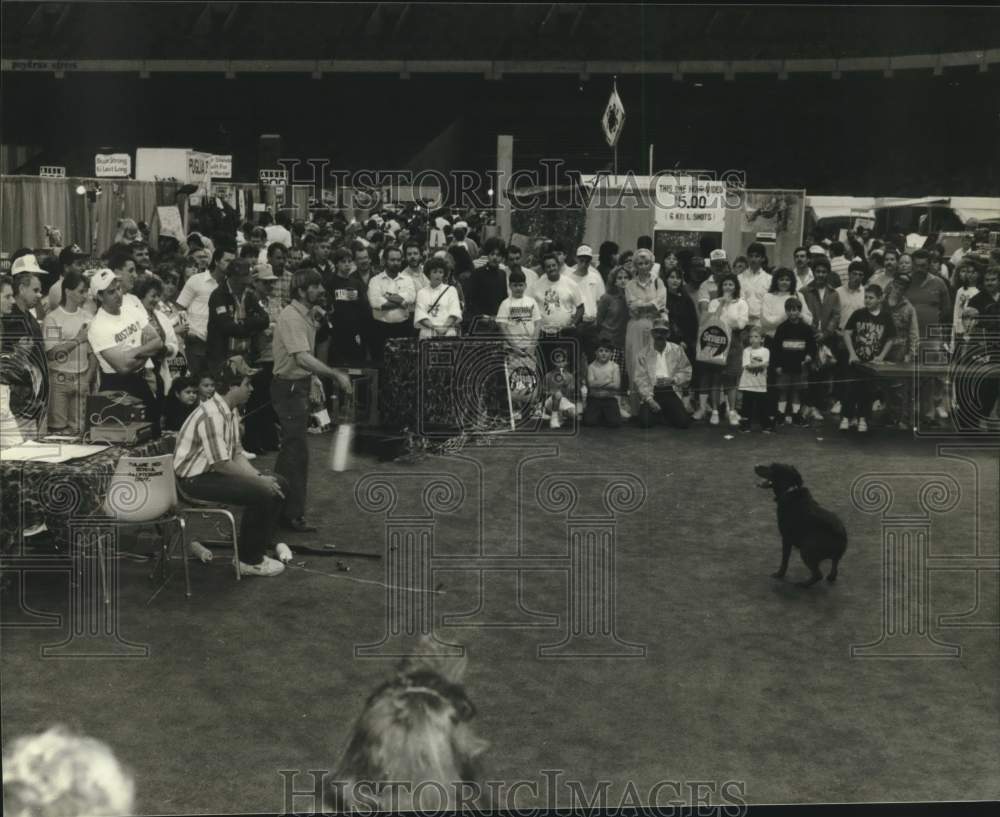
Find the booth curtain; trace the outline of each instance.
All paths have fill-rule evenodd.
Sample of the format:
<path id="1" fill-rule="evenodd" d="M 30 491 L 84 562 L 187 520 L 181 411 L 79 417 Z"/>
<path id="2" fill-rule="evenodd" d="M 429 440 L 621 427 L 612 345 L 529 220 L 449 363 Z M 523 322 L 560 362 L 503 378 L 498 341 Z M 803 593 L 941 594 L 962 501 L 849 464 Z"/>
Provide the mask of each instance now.
<path id="1" fill-rule="evenodd" d="M 616 242 L 622 250 L 635 249 L 639 237 L 645 235 L 653 237 L 653 210 L 647 207 L 634 207 L 629 204 L 618 208 L 592 206 L 587 208 L 583 242 L 592 248 L 596 254 L 602 242 L 609 240 Z M 624 201 L 634 203 L 634 199 L 626 197 Z"/>
<path id="2" fill-rule="evenodd" d="M 40 249 L 48 246 L 44 226 L 48 225 L 61 231 L 64 246 L 75 244 L 96 255 L 105 252 L 113 242 L 120 219 L 129 218 L 152 225 L 157 206 L 177 204 L 176 193 L 182 184 L 175 182 L 156 182 L 121 179 L 68 178 L 56 179 L 27 176 L 4 176 L 0 182 L 0 252 L 10 254 L 22 247 Z M 93 205 L 96 239 L 91 248 L 88 225 L 91 217 L 87 197 L 75 193 L 80 184 L 89 189 L 100 184 L 101 194 Z M 259 186 L 255 184 L 228 184 L 241 197 L 248 193 L 251 200 L 243 209 L 245 218 L 252 217 L 252 201 L 259 199 Z"/>
<path id="3" fill-rule="evenodd" d="M 61 231 L 64 247 L 76 242 L 85 248 L 87 242 L 87 210 L 85 197 L 76 194 L 75 189 L 84 180 L 74 179 L 56 179 L 21 176 L 4 177 L 0 182 L 0 250 L 9 255 L 21 247 L 38 248 L 48 246 L 44 227 L 48 225 Z"/>

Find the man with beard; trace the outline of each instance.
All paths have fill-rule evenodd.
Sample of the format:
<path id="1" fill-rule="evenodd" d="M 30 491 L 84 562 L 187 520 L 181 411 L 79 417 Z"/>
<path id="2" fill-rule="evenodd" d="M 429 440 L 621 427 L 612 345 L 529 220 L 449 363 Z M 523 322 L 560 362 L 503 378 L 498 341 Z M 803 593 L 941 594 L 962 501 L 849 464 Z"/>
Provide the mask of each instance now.
<path id="1" fill-rule="evenodd" d="M 383 251 L 384 271 L 373 277 L 368 285 L 368 298 L 375 323 L 375 362 L 380 365 L 383 358 L 385 341 L 394 338 L 414 337 L 415 332 L 412 315 L 416 299 L 416 290 L 410 277 L 402 274 L 402 253 L 398 247 L 391 245 Z"/>
<path id="2" fill-rule="evenodd" d="M 354 272 L 366 287 L 370 281 L 373 272 L 372 257 L 369 248 L 356 242 L 352 246 L 352 251 L 355 268 Z"/>
<path id="3" fill-rule="evenodd" d="M 414 240 L 410 240 L 403 245 L 403 249 L 406 266 L 402 272 L 413 280 L 415 288 L 418 292 L 425 287 L 429 285 L 429 279 L 424 273 L 422 267 L 422 253 L 420 244 Z"/>
<path id="4" fill-rule="evenodd" d="M 841 309 L 839 296 L 829 281 L 831 272 L 829 263 L 823 258 L 815 263 L 813 280 L 799 293 L 813 317 L 813 329 L 815 333 L 817 345 L 822 344 L 836 355 L 841 342 L 840 333 L 840 315 Z M 808 397 L 803 410 L 803 416 L 810 416 L 819 422 L 823 419 L 821 408 L 825 406 L 831 370 L 820 370 L 815 366 L 810 369 L 808 376 Z"/>
<path id="5" fill-rule="evenodd" d="M 310 398 L 313 377 L 323 377 L 335 380 L 345 395 L 352 394 L 352 383 L 344 371 L 329 367 L 315 356 L 317 320 L 323 313 L 325 298 L 322 278 L 316 270 L 307 269 L 296 272 L 292 287 L 292 303 L 283 309 L 278 319 L 273 338 L 274 376 L 271 386 L 272 404 L 279 418 L 282 431 L 281 448 L 274 471 L 288 482 L 282 523 L 286 528 L 301 533 L 314 532 L 318 529 L 305 521 L 308 471 L 307 431 L 310 414 Z"/>
<path id="6" fill-rule="evenodd" d="M 150 247 L 143 241 L 135 241 L 130 245 L 132 258 L 135 264 L 136 270 L 139 276 L 151 271 Z"/>
<path id="7" fill-rule="evenodd" d="M 916 311 L 921 341 L 921 356 L 927 354 L 927 350 L 940 351 L 943 344 L 941 337 L 941 327 L 949 327 L 953 319 L 951 295 L 948 286 L 940 276 L 931 274 L 930 255 L 926 250 L 920 249 L 913 253 L 912 281 L 906 296 Z M 947 419 L 949 414 L 944 404 L 944 391 L 941 377 L 922 378 L 919 394 L 921 413 L 927 423 L 935 424 L 938 418 Z"/>
<path id="8" fill-rule="evenodd" d="M 275 278 L 271 289 L 272 297 L 283 307 L 291 303 L 291 283 L 295 274 L 287 268 L 288 256 L 288 249 L 280 242 L 275 242 L 269 245 L 267 253 L 268 263 Z"/>

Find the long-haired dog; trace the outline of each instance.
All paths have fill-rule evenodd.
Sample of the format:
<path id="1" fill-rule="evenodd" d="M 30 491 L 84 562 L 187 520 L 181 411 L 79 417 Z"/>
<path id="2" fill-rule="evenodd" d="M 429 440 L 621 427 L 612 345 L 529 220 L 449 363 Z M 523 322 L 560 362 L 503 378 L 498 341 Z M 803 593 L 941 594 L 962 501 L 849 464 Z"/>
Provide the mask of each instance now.
<path id="1" fill-rule="evenodd" d="M 832 566 L 826 578 L 831 583 L 837 579 L 838 564 L 846 550 L 848 537 L 844 525 L 836 514 L 821 507 L 804 486 L 802 477 L 796 468 L 787 464 L 773 463 L 769 465 L 757 465 L 754 470 L 763 480 L 759 487 L 773 489 L 777 510 L 778 525 L 782 540 L 782 557 L 780 567 L 772 576 L 779 579 L 785 576 L 792 547 L 798 548 L 803 561 L 811 571 L 811 578 L 797 585 L 808 588 L 822 578 L 819 566 L 822 561 L 831 560 Z"/>
<path id="2" fill-rule="evenodd" d="M 395 678 L 385 683 L 372 693 L 355 725 L 349 744 L 325 793 L 325 808 L 339 813 L 352 811 L 449 810 L 473 805 L 478 798 L 482 754 L 490 745 L 474 733 L 470 723 L 476 711 L 461 682 L 467 665 L 464 657 L 445 656 L 429 639 L 423 639 L 417 651 L 423 654 L 403 659 Z"/>

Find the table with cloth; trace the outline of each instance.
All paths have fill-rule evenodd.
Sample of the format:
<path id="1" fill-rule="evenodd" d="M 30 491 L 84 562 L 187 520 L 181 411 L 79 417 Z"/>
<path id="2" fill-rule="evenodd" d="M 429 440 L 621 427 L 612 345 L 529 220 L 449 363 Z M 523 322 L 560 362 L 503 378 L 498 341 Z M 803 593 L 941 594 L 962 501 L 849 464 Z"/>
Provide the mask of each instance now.
<path id="1" fill-rule="evenodd" d="M 5 461 L 0 453 L 0 546 L 4 554 L 15 550 L 23 531 L 45 524 L 58 547 L 69 540 L 67 526 L 70 518 L 100 515 L 110 481 L 119 460 L 123 455 L 149 457 L 173 453 L 175 441 L 174 434 L 166 434 L 161 438 L 134 446 L 114 445 L 91 456 L 58 464 L 27 461 Z"/>
<path id="2" fill-rule="evenodd" d="M 407 429 L 417 434 L 440 434 L 509 429 L 510 413 L 505 365 L 508 353 L 503 341 L 491 338 L 450 338 L 418 340 L 406 338 L 387 340 L 379 387 L 379 408 L 383 428 L 399 431 Z"/>

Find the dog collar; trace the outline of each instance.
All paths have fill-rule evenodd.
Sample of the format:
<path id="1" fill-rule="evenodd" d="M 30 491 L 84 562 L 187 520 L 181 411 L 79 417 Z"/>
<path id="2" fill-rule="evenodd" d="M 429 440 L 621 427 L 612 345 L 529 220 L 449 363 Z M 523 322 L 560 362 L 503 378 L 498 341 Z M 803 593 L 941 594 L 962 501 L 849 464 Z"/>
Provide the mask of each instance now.
<path id="1" fill-rule="evenodd" d="M 794 491 L 802 490 L 803 486 L 799 485 L 800 486 L 790 486 L 781 493 L 786 494 L 790 493 Z"/>

